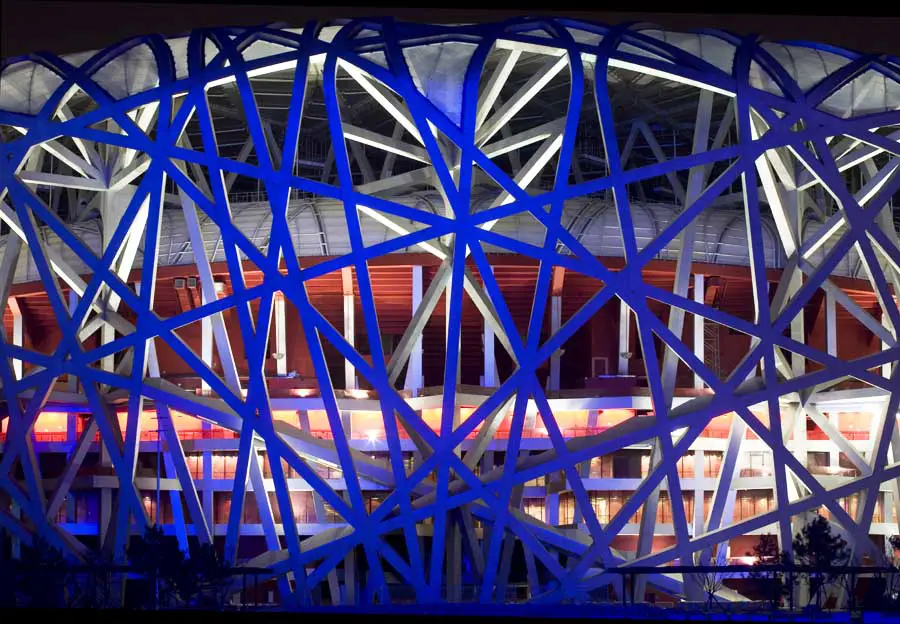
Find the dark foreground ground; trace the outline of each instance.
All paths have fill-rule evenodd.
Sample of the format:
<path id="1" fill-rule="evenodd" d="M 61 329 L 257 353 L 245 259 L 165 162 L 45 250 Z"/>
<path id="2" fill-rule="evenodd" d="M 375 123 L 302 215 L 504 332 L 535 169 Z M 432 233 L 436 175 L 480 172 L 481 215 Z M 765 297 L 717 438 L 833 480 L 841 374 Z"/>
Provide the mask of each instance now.
<path id="1" fill-rule="evenodd" d="M 34 622 L 55 621 L 61 617 L 70 617 L 78 613 L 90 618 L 90 623 L 142 624 L 146 622 L 173 624 L 184 622 L 199 624 L 200 619 L 215 618 L 216 624 L 297 624 L 299 617 L 306 624 L 312 621 L 326 621 L 332 624 L 338 621 L 401 624 L 426 621 L 430 624 L 460 623 L 461 618 L 476 622 L 495 622 L 500 623 L 552 621 L 579 622 L 648 622 L 701 621 L 762 622 L 830 622 L 865 623 L 900 622 L 900 614 L 857 613 L 852 616 L 846 612 L 809 614 L 797 613 L 711 613 L 644 607 L 626 608 L 608 605 L 456 605 L 443 607 L 396 606 L 310 609 L 301 613 L 274 611 L 208 612 L 190 610 L 174 611 L 139 611 L 117 610 L 86 611 L 67 609 L 64 614 L 59 610 L 0 610 L 0 622 L 11 622 L 26 619 Z"/>

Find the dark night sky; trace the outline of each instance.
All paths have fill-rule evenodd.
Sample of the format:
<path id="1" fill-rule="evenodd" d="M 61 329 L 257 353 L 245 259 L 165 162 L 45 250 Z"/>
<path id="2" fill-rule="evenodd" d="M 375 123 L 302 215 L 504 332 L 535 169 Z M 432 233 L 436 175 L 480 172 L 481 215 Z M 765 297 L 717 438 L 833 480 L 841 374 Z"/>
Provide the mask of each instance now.
<path id="1" fill-rule="evenodd" d="M 628 7 L 642 12 L 585 11 L 577 9 L 586 5 L 603 7 L 604 3 L 593 0 L 546 0 L 541 3 L 518 0 L 516 10 L 475 11 L 457 8 L 465 4 L 424 0 L 390 8 L 357 3 L 353 6 L 314 6 L 309 3 L 271 1 L 266 4 L 212 2 L 204 3 L 148 2 L 104 2 L 76 0 L 0 0 L 0 37 L 0 56 L 5 57 L 41 50 L 64 53 L 98 49 L 126 37 L 154 32 L 177 34 L 200 26 L 251 25 L 274 21 L 282 21 L 299 25 L 310 19 L 390 15 L 413 21 L 454 22 L 488 21 L 516 15 L 551 13 L 538 7 L 553 6 L 552 13 L 610 23 L 626 21 L 650 21 L 674 30 L 686 30 L 703 27 L 722 28 L 739 33 L 759 33 L 770 39 L 794 39 L 820 41 L 866 52 L 900 54 L 900 16 L 800 16 L 796 15 L 669 13 L 657 10 L 674 4 L 627 2 Z M 494 6 L 502 6 L 503 0 L 496 0 Z M 727 0 L 720 0 L 720 6 L 728 6 Z M 429 8 L 411 8 L 424 4 Z"/>

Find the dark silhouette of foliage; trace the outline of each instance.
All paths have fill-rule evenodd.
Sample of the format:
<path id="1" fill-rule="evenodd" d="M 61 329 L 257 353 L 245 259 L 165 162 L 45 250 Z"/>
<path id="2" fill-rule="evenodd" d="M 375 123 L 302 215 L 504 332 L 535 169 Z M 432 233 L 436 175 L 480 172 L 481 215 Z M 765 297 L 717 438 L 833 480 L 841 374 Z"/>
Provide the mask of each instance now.
<path id="1" fill-rule="evenodd" d="M 147 528 L 143 536 L 132 539 L 127 551 L 128 558 L 135 570 L 143 575 L 148 584 L 146 606 L 151 607 L 174 607 L 179 585 L 183 583 L 183 578 L 185 571 L 185 557 L 175 541 L 165 537 L 161 528 L 154 526 Z"/>
<path id="2" fill-rule="evenodd" d="M 846 542 L 843 538 L 832 533 L 830 523 L 819 514 L 811 521 L 794 537 L 793 544 L 794 563 L 798 566 L 810 569 L 799 576 L 809 582 L 810 598 L 814 597 L 816 607 L 821 608 L 821 601 L 825 588 L 840 579 L 841 575 L 831 570 L 832 567 L 846 566 L 850 563 L 851 554 Z"/>
<path id="3" fill-rule="evenodd" d="M 131 564 L 144 575 L 148 585 L 146 605 L 161 608 L 174 608 L 197 607 L 208 609 L 221 609 L 225 604 L 230 583 L 229 569 L 223 565 L 214 548 L 208 544 L 192 544 L 189 555 L 180 549 L 176 541 L 166 537 L 158 527 L 149 527 L 143 537 L 133 538 L 128 553 Z"/>
<path id="4" fill-rule="evenodd" d="M 711 610 L 714 604 L 718 604 L 718 597 L 715 595 L 723 589 L 725 576 L 723 572 L 717 571 L 709 571 L 700 573 L 696 575 L 696 581 L 699 585 L 701 589 L 706 595 L 707 598 L 706 609 Z"/>
<path id="5" fill-rule="evenodd" d="M 749 551 L 746 555 L 755 557 L 754 568 L 749 574 L 750 578 L 754 579 L 761 592 L 766 596 L 771 608 L 776 609 L 781 605 L 782 599 L 790 595 L 792 587 L 791 580 L 785 572 L 775 572 L 759 569 L 763 566 L 779 566 L 785 564 L 787 559 L 783 552 L 779 549 L 777 538 L 773 535 L 763 535 L 751 554 Z"/>
<path id="6" fill-rule="evenodd" d="M 887 606 L 894 610 L 900 609 L 900 558 L 896 554 L 900 549 L 900 534 L 889 537 L 888 541 L 892 550 L 892 555 L 889 559 L 889 566 L 890 570 L 886 575 L 884 582 L 884 595 L 881 597 L 883 601 L 883 606 Z"/>
<path id="7" fill-rule="evenodd" d="M 112 560 L 107 553 L 91 552 L 85 560 L 86 571 L 75 574 L 70 591 L 69 606 L 76 608 L 93 609 L 104 609 L 114 607 L 112 589 L 113 583 Z"/>
<path id="8" fill-rule="evenodd" d="M 17 565 L 18 573 L 18 601 L 23 606 L 49 608 L 57 608 L 65 606 L 65 590 L 69 567 L 62 553 L 39 536 L 33 540 L 31 547 L 26 550 Z"/>

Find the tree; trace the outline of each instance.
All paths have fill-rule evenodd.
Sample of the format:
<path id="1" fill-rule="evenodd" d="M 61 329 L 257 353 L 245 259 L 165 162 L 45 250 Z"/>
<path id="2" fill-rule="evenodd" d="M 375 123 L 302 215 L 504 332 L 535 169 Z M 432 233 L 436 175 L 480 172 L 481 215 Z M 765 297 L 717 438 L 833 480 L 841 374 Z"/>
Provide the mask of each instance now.
<path id="1" fill-rule="evenodd" d="M 782 599 L 790 594 L 792 590 L 792 584 L 786 577 L 785 572 L 775 572 L 759 569 L 763 566 L 783 566 L 787 559 L 778 546 L 777 538 L 772 535 L 763 535 L 758 543 L 754 548 L 753 553 L 746 553 L 746 555 L 755 557 L 755 562 L 749 576 L 756 581 L 761 591 L 765 595 L 772 609 L 776 609 L 780 606 Z"/>
<path id="2" fill-rule="evenodd" d="M 700 573 L 696 575 L 697 581 L 707 597 L 707 609 L 711 610 L 714 602 L 718 603 L 716 595 L 724 586 L 724 573 L 716 570 L 712 571 Z"/>
<path id="3" fill-rule="evenodd" d="M 206 609 L 219 610 L 225 605 L 231 584 L 231 575 L 230 571 L 219 557 L 213 545 L 209 544 L 192 545 L 190 557 L 187 563 L 187 571 L 191 578 L 189 591 L 185 591 L 183 597 L 187 603 Z"/>
<path id="4" fill-rule="evenodd" d="M 816 607 L 820 608 L 822 595 L 826 587 L 840 579 L 841 575 L 833 571 L 832 567 L 849 565 L 851 554 L 846 542 L 841 536 L 832 534 L 830 522 L 819 514 L 810 522 L 795 537 L 793 541 L 794 561 L 796 565 L 810 569 L 801 573 L 802 578 L 806 579 L 809 584 L 811 597 L 814 596 Z"/>
<path id="5" fill-rule="evenodd" d="M 87 570 L 80 579 L 76 577 L 76 582 L 71 585 L 73 589 L 69 602 L 69 606 L 78 608 L 93 609 L 103 609 L 112 607 L 112 580 L 113 574 L 111 570 L 113 562 L 107 553 L 93 552 L 88 555 L 85 562 Z"/>
<path id="6" fill-rule="evenodd" d="M 28 552 L 24 553 L 21 561 L 17 563 L 18 575 L 18 594 L 25 606 L 38 607 L 63 607 L 65 602 L 65 590 L 69 567 L 62 553 L 51 545 L 43 538 L 39 536 L 34 538 L 31 547 Z"/>
<path id="7" fill-rule="evenodd" d="M 219 609 L 224 606 L 230 586 L 231 573 L 224 565 L 211 544 L 191 544 L 189 556 L 181 550 L 175 540 L 165 537 L 158 527 L 148 528 L 144 536 L 133 540 L 128 552 L 132 565 L 147 578 L 150 592 L 157 607 L 201 607 L 207 609 Z"/>
<path id="8" fill-rule="evenodd" d="M 900 549 L 900 535 L 894 535 L 889 538 L 889 543 L 892 549 L 892 555 L 889 562 L 890 573 L 888 572 L 885 584 L 885 597 L 889 604 L 895 608 L 900 606 L 900 558 L 896 554 Z"/>
<path id="9" fill-rule="evenodd" d="M 131 565 L 148 581 L 148 602 L 157 607 L 174 607 L 179 591 L 179 585 L 184 585 L 186 562 L 184 554 L 175 541 L 165 537 L 161 528 L 154 526 L 147 529 L 142 537 L 132 539 L 127 552 Z"/>

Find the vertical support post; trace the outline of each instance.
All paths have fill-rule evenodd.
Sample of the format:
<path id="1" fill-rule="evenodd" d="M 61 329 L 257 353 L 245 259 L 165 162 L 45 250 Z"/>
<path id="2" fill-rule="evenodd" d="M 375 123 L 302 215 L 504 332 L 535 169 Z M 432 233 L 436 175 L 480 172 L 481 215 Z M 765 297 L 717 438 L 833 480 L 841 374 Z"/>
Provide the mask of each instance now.
<path id="1" fill-rule="evenodd" d="M 452 287 L 452 280 L 448 280 L 445 289 L 445 341 L 449 339 L 450 333 L 450 303 L 452 299 L 451 293 Z M 456 385 L 459 385 L 461 378 L 461 367 L 459 364 L 461 357 L 462 331 L 460 328 L 459 337 L 459 346 L 457 352 L 457 364 L 456 368 L 457 372 L 456 379 Z M 452 390 L 456 393 L 456 387 Z M 445 387 L 445 393 L 447 390 Z"/>
<path id="2" fill-rule="evenodd" d="M 446 527 L 447 532 L 446 547 L 446 601 L 453 603 L 458 603 L 462 601 L 462 535 L 459 524 L 448 519 Z M 461 417 L 461 411 L 459 407 L 455 407 L 453 415 L 453 426 L 454 430 L 460 425 Z M 457 446 L 454 452 L 457 456 L 461 456 L 461 447 Z"/>
<path id="3" fill-rule="evenodd" d="M 486 474 L 493 470 L 495 466 L 495 460 L 494 451 L 490 450 L 484 452 L 481 459 L 480 474 Z M 489 553 L 489 547 L 491 539 L 491 526 L 488 524 L 483 524 L 482 548 L 484 560 L 487 560 Z"/>
<path id="4" fill-rule="evenodd" d="M 67 457 L 71 457 L 77 438 L 77 414 L 69 413 L 67 416 L 67 440 L 70 450 Z M 69 313 L 73 314 L 77 307 L 79 298 L 77 294 L 74 290 L 70 290 L 68 294 L 68 303 Z M 67 390 L 73 393 L 77 392 L 77 377 L 70 374 L 67 383 Z M 73 503 L 73 496 L 68 496 L 68 502 Z M 73 521 L 73 517 L 70 513 L 67 517 L 69 521 Z"/>
<path id="5" fill-rule="evenodd" d="M 836 326 L 837 322 L 836 313 L 836 302 L 834 296 L 831 292 L 826 291 L 825 296 L 825 304 L 826 308 L 825 312 L 826 330 L 826 347 L 828 355 L 837 356 L 837 337 Z"/>
<path id="6" fill-rule="evenodd" d="M 547 495 L 545 499 L 545 518 L 548 525 L 555 527 L 559 525 L 559 493 L 553 493 Z"/>
<path id="7" fill-rule="evenodd" d="M 550 382 L 549 387 L 550 391 L 560 391 L 560 357 L 563 349 L 558 349 L 551 355 L 550 366 Z M 559 330 L 561 323 L 561 296 L 552 296 L 551 301 L 551 335 L 555 334 Z"/>
<path id="8" fill-rule="evenodd" d="M 113 521 L 113 493 L 111 488 L 102 488 L 100 494 L 100 522 L 99 531 L 101 544 L 105 544 L 107 535 Z M 104 251 L 115 230 L 118 221 L 111 195 L 110 193 L 103 193 L 101 201 L 102 207 L 103 247 Z M 107 344 L 115 339 L 115 329 L 108 323 L 102 323 L 101 328 L 101 345 Z M 112 465 L 111 458 L 105 442 L 101 437 L 100 448 L 100 465 L 108 470 Z M 114 355 L 112 354 L 101 359 L 101 369 L 105 372 L 113 373 L 115 368 Z"/>
<path id="9" fill-rule="evenodd" d="M 703 533 L 705 519 L 704 516 L 704 507 L 705 489 L 703 484 L 704 480 L 704 467 L 705 461 L 703 449 L 696 449 L 694 453 L 694 503 L 693 534 L 695 538 Z"/>
<path id="10" fill-rule="evenodd" d="M 551 337 L 559 331 L 561 324 L 562 305 L 561 299 L 564 281 L 565 271 L 564 267 L 554 267 L 552 276 L 551 293 Z M 551 355 L 550 364 L 550 374 L 549 387 L 550 391 L 560 391 L 560 358 L 562 353 L 562 349 L 558 349 Z"/>
<path id="11" fill-rule="evenodd" d="M 422 372 L 423 350 L 422 337 L 420 333 L 416 338 L 410 354 L 407 369 L 405 388 L 410 391 L 415 395 L 424 386 Z M 412 313 L 415 314 L 422 302 L 423 290 L 423 277 L 422 266 L 417 265 L 412 267 Z"/>
<path id="12" fill-rule="evenodd" d="M 799 343 L 805 343 L 804 314 L 798 314 L 791 322 L 790 329 L 791 339 Z M 791 366 L 792 372 L 795 377 L 799 377 L 804 375 L 806 371 L 806 358 L 797 353 L 791 352 Z M 792 292 L 796 292 L 802 285 L 802 273 L 796 270 L 794 279 L 792 279 Z"/>
<path id="13" fill-rule="evenodd" d="M 881 374 L 886 378 L 890 378 L 892 375 L 892 363 L 887 362 L 881 366 Z M 881 321 L 883 326 L 893 333 L 893 328 L 889 316 L 883 313 Z M 889 344 L 882 339 L 882 351 L 890 348 Z"/>
<path id="14" fill-rule="evenodd" d="M 839 467 L 839 459 L 840 451 L 837 446 L 832 444 L 833 445 L 829 445 L 829 467 L 835 469 Z M 830 420 L 834 428 L 839 431 L 839 416 L 838 412 L 828 412 L 825 416 Z"/>
<path id="15" fill-rule="evenodd" d="M 19 347 L 24 347 L 24 329 L 22 312 L 18 300 L 14 297 L 8 297 L 8 304 L 13 317 L 12 344 Z M 23 361 L 17 358 L 12 360 L 13 366 L 13 372 L 16 380 L 21 380 L 23 375 Z"/>
<path id="16" fill-rule="evenodd" d="M 287 368 L 286 337 L 285 314 L 285 303 L 283 294 L 280 292 L 276 292 L 274 298 L 274 308 L 275 332 L 276 352 L 274 356 L 276 360 L 276 372 L 278 376 L 287 376 Z"/>
<path id="17" fill-rule="evenodd" d="M 495 337 L 493 327 L 485 319 L 483 332 L 484 372 L 483 376 L 485 387 L 495 387 L 498 385 L 496 361 L 495 356 Z"/>
<path id="18" fill-rule="evenodd" d="M 66 440 L 68 445 L 67 460 L 67 464 L 71 461 L 72 457 L 76 450 L 76 446 L 78 439 L 77 427 L 78 417 L 76 413 L 68 413 L 67 416 Z M 66 522 L 76 522 L 75 509 L 75 498 L 74 494 L 70 490 L 65 500 L 66 510 Z M 79 297 L 75 291 L 70 289 L 68 293 L 68 307 L 70 315 L 74 313 L 78 305 Z M 66 387 L 69 392 L 75 393 L 78 389 L 77 377 L 73 375 L 69 375 Z"/>
<path id="19" fill-rule="evenodd" d="M 693 317 L 693 331 L 694 353 L 700 362 L 705 362 L 704 324 L 705 320 L 702 316 L 695 314 Z M 705 300 L 705 276 L 701 274 L 694 274 L 694 301 L 702 305 Z M 704 383 L 699 375 L 695 372 L 694 379 L 694 389 L 703 389 Z"/>
<path id="20" fill-rule="evenodd" d="M 201 358 L 204 364 L 212 369 L 213 363 L 213 326 L 211 317 L 207 315 L 201 319 Z M 201 377 L 201 391 L 204 396 L 210 395 L 210 386 L 204 377 Z"/>
<path id="21" fill-rule="evenodd" d="M 17 537 L 15 532 L 10 532 L 11 540 L 11 554 L 13 560 L 21 560 L 21 540 Z M 14 499 L 10 504 L 10 515 L 17 520 L 21 520 L 21 509 L 18 503 Z"/>
<path id="22" fill-rule="evenodd" d="M 344 267 L 341 272 L 342 278 L 343 302 L 344 324 L 344 337 L 350 346 L 355 346 L 354 303 L 354 298 L 352 276 L 352 267 Z M 355 370 L 353 366 L 349 361 L 345 359 L 345 388 L 349 390 L 357 388 Z M 371 337 L 374 339 L 378 337 Z"/>
<path id="23" fill-rule="evenodd" d="M 628 374 L 629 364 L 630 330 L 630 325 L 631 319 L 630 314 L 630 310 L 624 300 L 620 300 L 619 318 L 618 359 L 618 375 L 624 376 Z"/>
<path id="24" fill-rule="evenodd" d="M 356 562 L 355 558 L 356 550 L 353 546 L 344 558 L 344 585 L 343 600 L 345 605 L 353 605 L 357 603 L 356 580 Z M 349 506 L 350 503 L 349 494 L 344 490 L 343 497 Z"/>
<path id="25" fill-rule="evenodd" d="M 331 601 L 334 606 L 340 605 L 340 588 L 337 576 L 337 571 L 333 568 L 328 574 L 328 584 Z M 328 523 L 323 500 L 320 494 L 312 490 L 311 494 L 313 499 L 315 518 L 316 523 L 321 524 Z M 311 432 L 308 410 L 298 410 L 298 417 L 301 430 Z"/>
<path id="26" fill-rule="evenodd" d="M 212 452 L 208 450 L 204 449 L 202 453 L 202 475 L 203 481 L 202 498 L 203 510 L 208 526 L 210 526 L 212 535 L 215 536 L 214 492 L 212 486 L 213 471 L 212 470 Z"/>
<path id="27" fill-rule="evenodd" d="M 115 329 L 108 323 L 104 323 L 101 328 L 101 344 L 107 344 L 115 340 Z M 114 354 L 102 358 L 102 370 L 105 372 L 114 372 Z"/>

